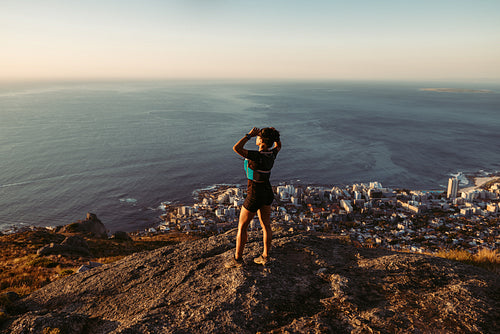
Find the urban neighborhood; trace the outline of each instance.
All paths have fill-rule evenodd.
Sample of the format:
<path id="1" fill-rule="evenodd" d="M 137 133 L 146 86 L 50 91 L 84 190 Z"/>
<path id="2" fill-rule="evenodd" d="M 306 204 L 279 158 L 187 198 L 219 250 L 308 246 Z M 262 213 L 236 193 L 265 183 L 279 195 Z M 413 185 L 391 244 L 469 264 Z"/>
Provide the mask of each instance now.
<path id="1" fill-rule="evenodd" d="M 272 207 L 271 220 L 273 228 L 329 232 L 344 236 L 355 243 L 365 247 L 381 247 L 394 250 L 402 250 L 414 252 L 434 252 L 444 249 L 463 249 L 473 253 L 483 248 L 496 249 L 500 246 L 499 225 L 499 216 L 500 178 L 491 178 L 481 186 L 460 189 L 459 178 L 449 178 L 447 191 L 428 191 L 385 188 L 378 182 L 362 183 L 339 187 L 313 186 L 282 184 L 273 188 L 275 192 L 275 201 Z M 238 226 L 239 209 L 244 202 L 245 188 L 241 186 L 220 185 L 196 193 L 196 203 L 189 205 L 172 205 L 162 202 L 162 223 L 141 233 L 163 233 L 176 232 L 213 234 L 222 233 Z M 257 214 L 248 229 L 252 230 L 261 229 Z"/>

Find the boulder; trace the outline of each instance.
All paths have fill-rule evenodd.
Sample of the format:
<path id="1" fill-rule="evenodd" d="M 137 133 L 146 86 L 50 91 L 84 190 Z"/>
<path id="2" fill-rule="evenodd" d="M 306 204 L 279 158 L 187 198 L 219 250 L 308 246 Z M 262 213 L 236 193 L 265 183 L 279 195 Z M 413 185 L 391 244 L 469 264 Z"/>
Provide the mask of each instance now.
<path id="1" fill-rule="evenodd" d="M 87 216 L 85 220 L 72 223 L 64 226 L 60 231 L 60 233 L 73 233 L 86 235 L 90 237 L 101 238 L 106 238 L 108 237 L 106 228 L 103 223 L 99 220 L 95 214 L 91 213 L 87 213 Z"/>
<path id="2" fill-rule="evenodd" d="M 49 244 L 44 246 L 37 250 L 37 254 L 38 256 L 42 256 L 54 254 L 61 254 L 64 248 L 59 244 L 51 243 Z"/>
<path id="3" fill-rule="evenodd" d="M 62 246 L 66 246 L 70 248 L 84 248 L 88 250 L 89 248 L 88 244 L 83 237 L 75 235 L 73 236 L 69 236 L 64 239 L 61 243 Z"/>
<path id="4" fill-rule="evenodd" d="M 12 291 L 8 291 L 8 292 L 3 293 L 0 295 L 0 299 L 4 299 L 5 297 L 8 301 L 12 302 L 16 301 L 20 299 L 20 297 L 17 293 Z"/>
<path id="5" fill-rule="evenodd" d="M 12 306 L 14 302 L 19 301 L 20 297 L 17 293 L 10 291 L 8 291 L 0 294 L 0 324 L 4 321 L 9 317 L 8 315 L 12 310 Z"/>
<path id="6" fill-rule="evenodd" d="M 77 271 L 77 273 L 79 273 L 87 271 L 91 269 L 99 267 L 103 265 L 102 263 L 95 262 L 89 261 L 88 264 L 85 264 L 79 267 Z"/>
<path id="7" fill-rule="evenodd" d="M 65 238 L 60 244 L 56 244 L 52 243 L 41 248 L 37 250 L 37 255 L 41 256 L 50 255 L 73 255 L 90 256 L 90 250 L 88 245 L 84 238 L 80 236 L 74 235 Z"/>
<path id="8" fill-rule="evenodd" d="M 132 239 L 129 235 L 129 234 L 123 231 L 117 231 L 110 237 L 113 239 L 119 241 L 132 241 Z"/>

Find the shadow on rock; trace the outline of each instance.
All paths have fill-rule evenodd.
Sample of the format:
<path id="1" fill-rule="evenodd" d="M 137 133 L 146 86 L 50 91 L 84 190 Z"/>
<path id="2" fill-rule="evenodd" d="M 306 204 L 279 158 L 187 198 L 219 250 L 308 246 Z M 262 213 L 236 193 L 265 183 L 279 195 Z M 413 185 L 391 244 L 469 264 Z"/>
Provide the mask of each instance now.
<path id="1" fill-rule="evenodd" d="M 277 332 L 333 333 L 456 331 L 460 332 L 493 333 L 498 326 L 498 280 L 494 274 L 477 268 L 434 257 L 369 249 L 356 248 L 337 237 L 319 234 L 276 233 L 273 242 L 272 259 L 266 266 L 256 265 L 252 260 L 262 252 L 261 234 L 250 232 L 244 255 L 246 263 L 242 268 L 224 269 L 224 262 L 234 254 L 235 232 L 132 255 L 114 263 L 101 266 L 54 282 L 16 302 L 19 311 L 7 331 L 30 329 L 37 320 L 55 326 L 62 317 L 72 317 L 85 328 L 92 328 L 92 333 L 130 333 L 141 332 L 164 333 L 192 333 L 225 332 L 238 333 Z"/>

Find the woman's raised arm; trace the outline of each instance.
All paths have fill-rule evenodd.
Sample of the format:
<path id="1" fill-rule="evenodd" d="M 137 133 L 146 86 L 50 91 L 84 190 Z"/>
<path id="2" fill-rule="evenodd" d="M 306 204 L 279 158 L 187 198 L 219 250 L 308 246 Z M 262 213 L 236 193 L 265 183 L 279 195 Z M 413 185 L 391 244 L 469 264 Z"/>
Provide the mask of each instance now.
<path id="1" fill-rule="evenodd" d="M 243 157 L 246 158 L 248 154 L 248 150 L 244 149 L 244 145 L 248 142 L 250 136 L 251 137 L 256 137 L 259 132 L 261 130 L 255 127 L 250 130 L 250 132 L 241 139 L 233 146 L 233 150 L 238 154 Z"/>

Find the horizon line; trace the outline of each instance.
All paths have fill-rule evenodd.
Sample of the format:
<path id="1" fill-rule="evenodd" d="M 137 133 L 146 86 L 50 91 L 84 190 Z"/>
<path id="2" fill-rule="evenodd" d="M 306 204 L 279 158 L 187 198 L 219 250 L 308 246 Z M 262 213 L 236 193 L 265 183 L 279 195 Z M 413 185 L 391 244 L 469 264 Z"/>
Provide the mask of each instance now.
<path id="1" fill-rule="evenodd" d="M 500 84 L 500 78 L 464 78 L 460 79 L 454 78 L 377 78 L 330 78 L 298 77 L 204 77 L 111 77 L 81 77 L 53 78 L 43 77 L 21 78 L 0 78 L 0 83 L 66 83 L 89 82 L 169 82 L 185 82 L 230 81 L 263 82 L 387 82 L 410 83 L 458 83 L 465 84 L 469 83 L 482 84 Z"/>

